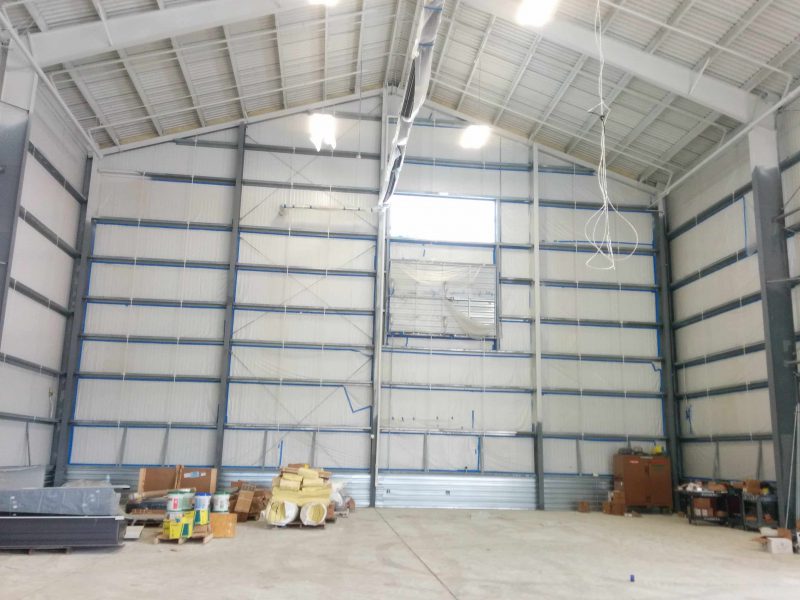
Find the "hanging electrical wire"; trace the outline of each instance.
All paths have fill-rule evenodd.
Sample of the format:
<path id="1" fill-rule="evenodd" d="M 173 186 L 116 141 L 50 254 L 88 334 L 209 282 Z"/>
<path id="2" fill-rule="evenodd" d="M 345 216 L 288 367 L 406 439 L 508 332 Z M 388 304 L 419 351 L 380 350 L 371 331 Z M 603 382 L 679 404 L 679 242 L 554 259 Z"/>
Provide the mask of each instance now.
<path id="1" fill-rule="evenodd" d="M 599 270 L 615 270 L 617 262 L 628 258 L 635 253 L 639 242 L 638 232 L 632 223 L 622 215 L 611 200 L 608 189 L 606 147 L 606 126 L 610 108 L 605 102 L 603 85 L 605 62 L 603 50 L 601 4 L 601 0 L 597 0 L 594 23 L 595 42 L 599 57 L 598 92 L 599 102 L 588 112 L 598 114 L 600 125 L 600 156 L 596 172 L 602 204 L 588 219 L 584 227 L 585 237 L 595 250 L 594 254 L 585 262 L 587 267 Z M 611 236 L 611 219 L 614 214 L 633 231 L 634 240 L 632 250 L 619 256 Z"/>

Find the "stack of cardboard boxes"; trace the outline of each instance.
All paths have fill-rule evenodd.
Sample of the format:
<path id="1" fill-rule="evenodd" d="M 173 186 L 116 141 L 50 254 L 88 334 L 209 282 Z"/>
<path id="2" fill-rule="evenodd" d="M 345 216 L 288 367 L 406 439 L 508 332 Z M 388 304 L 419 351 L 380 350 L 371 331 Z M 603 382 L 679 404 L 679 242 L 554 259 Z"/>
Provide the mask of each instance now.
<path id="1" fill-rule="evenodd" d="M 262 511 L 264 511 L 268 505 L 271 494 L 270 490 L 251 483 L 239 480 L 232 483 L 232 492 L 230 500 L 230 509 L 236 516 L 237 522 L 244 522 L 248 520 L 257 520 Z"/>
<path id="2" fill-rule="evenodd" d="M 618 516 L 624 516 L 626 512 L 625 493 L 621 486 L 624 484 L 615 481 L 615 489 L 608 494 L 608 501 L 602 503 L 602 507 L 603 513 Z"/>

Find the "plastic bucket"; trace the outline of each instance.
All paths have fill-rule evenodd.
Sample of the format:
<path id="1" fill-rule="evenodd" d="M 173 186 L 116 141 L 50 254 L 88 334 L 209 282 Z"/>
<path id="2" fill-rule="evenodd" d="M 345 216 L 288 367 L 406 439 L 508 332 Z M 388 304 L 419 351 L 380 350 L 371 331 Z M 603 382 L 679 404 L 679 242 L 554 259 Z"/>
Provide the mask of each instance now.
<path id="1" fill-rule="evenodd" d="M 213 495 L 212 500 L 212 512 L 220 512 L 225 513 L 229 512 L 230 497 L 230 493 L 226 492 L 218 492 Z"/>
<path id="2" fill-rule="evenodd" d="M 195 510 L 204 510 L 208 511 L 210 507 L 211 501 L 211 494 L 202 492 L 195 494 L 194 500 L 194 504 Z"/>
<path id="3" fill-rule="evenodd" d="M 192 509 L 193 494 L 190 492 L 182 490 L 172 490 L 167 495 L 167 511 L 170 512 L 188 511 Z"/>

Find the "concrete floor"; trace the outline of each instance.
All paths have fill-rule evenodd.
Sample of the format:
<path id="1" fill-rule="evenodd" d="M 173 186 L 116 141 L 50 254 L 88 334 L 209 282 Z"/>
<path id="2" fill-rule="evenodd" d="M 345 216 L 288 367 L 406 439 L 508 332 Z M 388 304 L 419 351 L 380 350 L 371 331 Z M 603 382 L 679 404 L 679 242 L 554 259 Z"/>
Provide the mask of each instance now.
<path id="1" fill-rule="evenodd" d="M 382 510 L 359 509 L 356 513 L 324 530 L 269 530 L 254 521 L 238 527 L 237 538 L 213 540 L 207 545 L 152 545 L 156 529 L 146 529 L 144 538 L 115 551 L 40 552 L 30 556 L 18 553 L 0 553 L 0 596 L 3 600 L 140 598 L 270 600 L 311 599 L 474 599 L 543 598 L 547 599 L 668 598 L 715 600 L 737 598 L 796 599 L 800 596 L 800 556 L 773 556 L 763 552 L 750 533 L 711 526 L 690 526 L 680 517 L 652 516 L 625 518 L 594 514 L 543 512 Z"/>

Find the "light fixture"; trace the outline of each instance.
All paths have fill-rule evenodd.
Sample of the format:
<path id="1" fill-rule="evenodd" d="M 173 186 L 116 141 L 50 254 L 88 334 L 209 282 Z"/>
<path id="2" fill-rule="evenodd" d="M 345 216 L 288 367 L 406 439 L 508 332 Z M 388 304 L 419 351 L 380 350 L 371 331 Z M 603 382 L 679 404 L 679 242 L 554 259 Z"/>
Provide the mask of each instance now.
<path id="1" fill-rule="evenodd" d="M 310 115 L 309 120 L 309 126 L 310 140 L 319 153 L 323 145 L 327 145 L 334 149 L 336 148 L 336 120 L 333 115 L 320 113 L 315 113 Z"/>
<path id="2" fill-rule="evenodd" d="M 483 125 L 469 125 L 463 132 L 460 139 L 460 144 L 462 148 L 469 149 L 477 149 L 482 147 L 487 143 L 491 130 L 489 126 Z"/>
<path id="3" fill-rule="evenodd" d="M 527 26 L 540 27 L 549 22 L 554 16 L 560 0 L 522 0 L 516 14 L 516 19 L 519 24 Z"/>
<path id="4" fill-rule="evenodd" d="M 323 5 L 329 7 L 330 7 L 334 6 L 338 4 L 338 0 L 308 0 L 310 5 Z"/>

